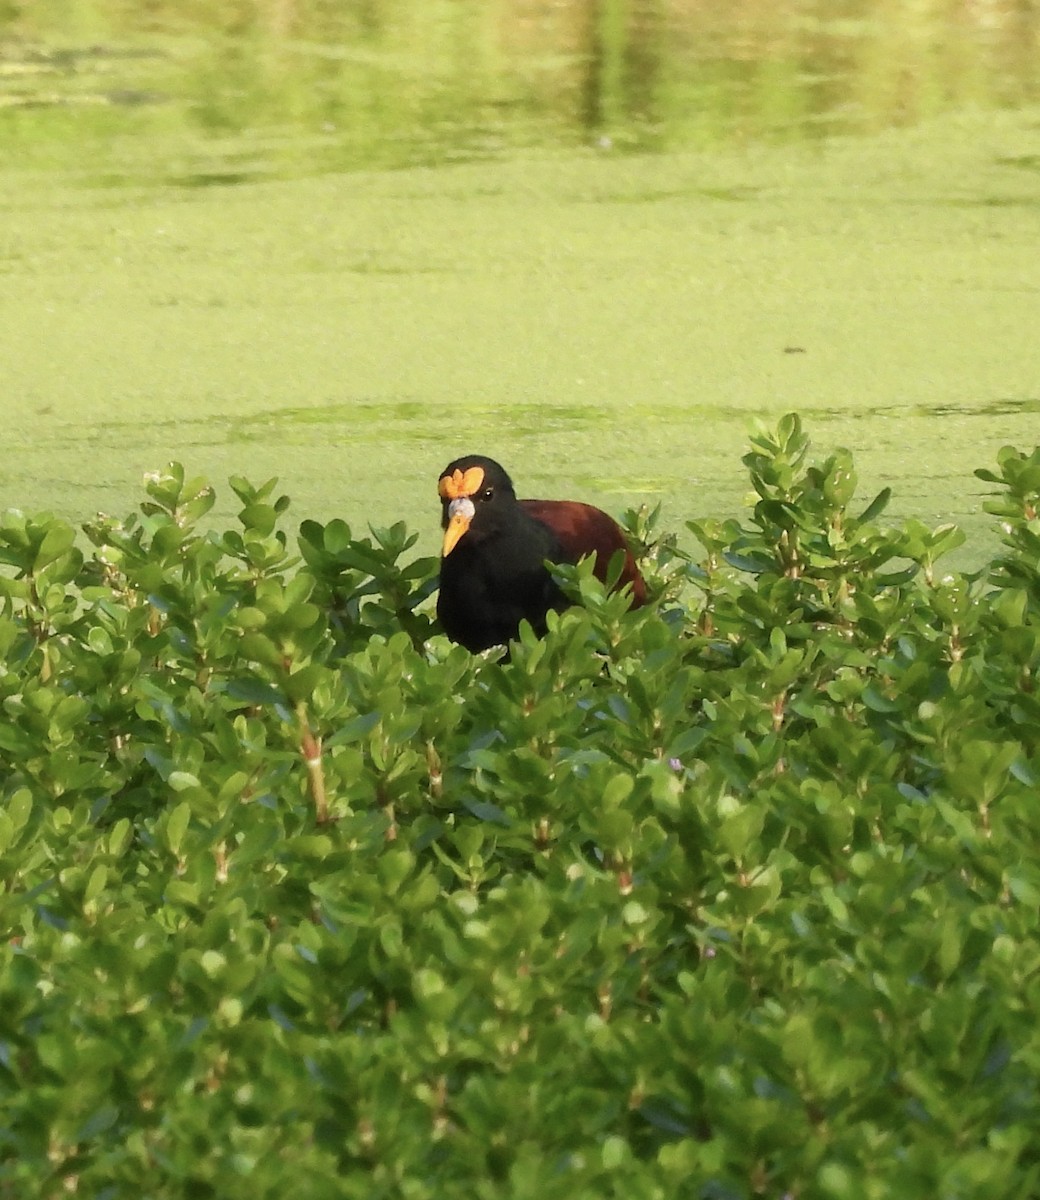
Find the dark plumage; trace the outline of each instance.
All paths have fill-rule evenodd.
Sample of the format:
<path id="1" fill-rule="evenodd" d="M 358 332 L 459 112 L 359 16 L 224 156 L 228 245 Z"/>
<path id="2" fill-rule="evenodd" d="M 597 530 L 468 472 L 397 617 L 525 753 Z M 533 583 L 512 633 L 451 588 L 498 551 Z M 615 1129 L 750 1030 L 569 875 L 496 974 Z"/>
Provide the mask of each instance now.
<path id="1" fill-rule="evenodd" d="M 633 607 L 645 603 L 646 587 L 617 523 L 601 509 L 576 501 L 518 500 L 509 476 L 496 461 L 472 454 L 455 460 L 443 471 L 439 482 L 444 536 L 437 615 L 448 637 L 476 653 L 516 637 L 520 621 L 526 618 L 539 635 L 545 634 L 547 611 L 566 607 L 568 602 L 544 565 L 546 560 L 574 564 L 585 554 L 596 554 L 595 574 L 603 580 L 614 552 L 622 549 L 626 556 L 618 587 L 631 583 Z"/>

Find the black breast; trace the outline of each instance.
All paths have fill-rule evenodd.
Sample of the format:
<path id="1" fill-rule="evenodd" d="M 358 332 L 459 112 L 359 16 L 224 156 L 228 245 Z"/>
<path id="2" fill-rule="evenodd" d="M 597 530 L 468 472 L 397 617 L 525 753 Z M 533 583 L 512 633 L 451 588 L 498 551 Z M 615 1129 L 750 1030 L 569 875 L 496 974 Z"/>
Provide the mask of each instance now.
<path id="1" fill-rule="evenodd" d="M 448 637 L 475 653 L 516 638 L 520 621 L 526 618 L 539 636 L 545 633 L 547 611 L 567 605 L 564 597 L 544 565 L 545 560 L 560 561 L 563 557 L 559 543 L 548 527 L 528 518 L 510 528 L 508 533 L 471 542 L 466 537 L 441 563 L 437 615 Z"/>

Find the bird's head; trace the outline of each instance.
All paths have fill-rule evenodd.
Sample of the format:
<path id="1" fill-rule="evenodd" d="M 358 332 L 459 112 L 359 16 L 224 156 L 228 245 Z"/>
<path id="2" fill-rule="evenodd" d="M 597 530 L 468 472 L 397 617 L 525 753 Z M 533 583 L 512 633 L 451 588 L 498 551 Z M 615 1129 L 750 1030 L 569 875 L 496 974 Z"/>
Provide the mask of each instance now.
<path id="1" fill-rule="evenodd" d="M 516 500 L 512 482 L 505 470 L 494 460 L 480 455 L 467 455 L 451 462 L 440 475 L 438 491 L 442 501 L 442 526 L 444 533 L 442 556 L 447 557 L 465 534 L 472 530 L 473 535 L 490 533 L 496 525 L 496 516 L 507 512 Z"/>

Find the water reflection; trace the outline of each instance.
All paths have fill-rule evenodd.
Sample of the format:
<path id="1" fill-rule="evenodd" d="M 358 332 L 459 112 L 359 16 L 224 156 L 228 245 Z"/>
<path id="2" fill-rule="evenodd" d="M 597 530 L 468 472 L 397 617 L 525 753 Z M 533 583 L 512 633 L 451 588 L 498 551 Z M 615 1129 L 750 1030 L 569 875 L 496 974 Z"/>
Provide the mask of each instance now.
<path id="1" fill-rule="evenodd" d="M 725 5 L 712 0 L 490 0 L 472 6 L 444 0 L 403 5 L 393 0 L 356 0 L 349 4 L 299 0 L 212 5 L 156 0 L 144 7 L 120 0 L 79 0 L 59 6 L 0 6 L 0 146 L 39 153 L 38 143 L 204 134 L 222 165 L 189 164 L 179 177 L 186 185 L 224 184 L 265 174 L 475 158 L 530 144 L 649 150 L 747 140 L 803 139 L 914 122 L 953 105 L 1022 105 L 1040 95 L 1040 7 L 1031 0 L 753 0 Z M 248 150 L 234 143 L 248 133 Z"/>

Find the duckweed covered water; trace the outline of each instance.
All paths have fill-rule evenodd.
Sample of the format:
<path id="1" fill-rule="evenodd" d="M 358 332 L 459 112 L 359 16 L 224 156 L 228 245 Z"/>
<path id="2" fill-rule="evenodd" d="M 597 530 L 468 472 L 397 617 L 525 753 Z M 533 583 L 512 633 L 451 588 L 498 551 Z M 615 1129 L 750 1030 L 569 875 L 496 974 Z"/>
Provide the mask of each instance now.
<path id="1" fill-rule="evenodd" d="M 951 10 L 913 18 L 860 2 L 837 22 L 811 4 L 750 10 L 745 23 L 654 4 L 571 6 L 586 19 L 535 25 L 515 6 L 422 6 L 422 28 L 409 29 L 391 4 L 367 6 L 384 24 L 362 34 L 345 17 L 334 30 L 289 4 L 290 27 L 279 31 L 244 6 L 238 31 L 161 6 L 147 27 L 115 5 L 85 4 L 62 30 L 23 13 L 0 27 L 0 357 L 3 367 L 0 503 L 82 517 L 135 504 L 142 474 L 175 458 L 220 484 L 228 474 L 279 475 L 301 514 L 383 525 L 403 518 L 435 545 L 435 475 L 456 454 L 480 450 L 502 459 L 524 494 L 576 495 L 615 509 L 662 500 L 666 526 L 739 509 L 747 482 L 740 460 L 751 420 L 800 409 L 821 453 L 839 442 L 854 450 L 866 493 L 890 483 L 898 513 L 966 524 L 976 544 L 990 533 L 973 467 L 989 463 L 1000 444 L 1035 445 L 1040 427 L 1040 120 L 1037 16 L 994 1 L 970 31 Z"/>

